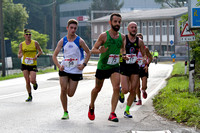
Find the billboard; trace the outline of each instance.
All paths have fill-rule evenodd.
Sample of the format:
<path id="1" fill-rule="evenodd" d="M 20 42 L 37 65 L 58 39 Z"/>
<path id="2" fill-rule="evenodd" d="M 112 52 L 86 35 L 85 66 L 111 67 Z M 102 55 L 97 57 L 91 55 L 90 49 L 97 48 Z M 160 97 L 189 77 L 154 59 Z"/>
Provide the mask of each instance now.
<path id="1" fill-rule="evenodd" d="M 188 17 L 189 23 L 188 21 L 189 25 L 189 28 L 192 29 L 200 29 L 200 2 L 199 2 L 196 0 L 188 0 Z"/>

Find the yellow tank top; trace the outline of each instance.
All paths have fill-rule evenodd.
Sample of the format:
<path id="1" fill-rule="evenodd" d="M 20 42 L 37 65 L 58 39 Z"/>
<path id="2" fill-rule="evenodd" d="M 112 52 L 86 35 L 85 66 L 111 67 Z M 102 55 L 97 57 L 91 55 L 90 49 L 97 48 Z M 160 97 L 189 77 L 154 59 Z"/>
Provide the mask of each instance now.
<path id="1" fill-rule="evenodd" d="M 31 40 L 31 42 L 28 46 L 24 40 L 22 43 L 22 51 L 23 55 L 22 60 L 22 64 L 27 65 L 34 66 L 32 65 L 37 65 L 37 60 L 33 60 L 33 59 L 36 55 L 37 54 L 37 50 L 35 46 L 35 41 L 33 40 Z"/>

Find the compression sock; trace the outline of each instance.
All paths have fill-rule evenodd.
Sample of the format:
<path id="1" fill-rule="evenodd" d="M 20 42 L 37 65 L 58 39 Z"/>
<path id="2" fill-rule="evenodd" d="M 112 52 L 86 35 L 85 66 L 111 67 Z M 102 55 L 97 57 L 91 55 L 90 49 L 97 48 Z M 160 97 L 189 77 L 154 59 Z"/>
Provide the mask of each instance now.
<path id="1" fill-rule="evenodd" d="M 130 107 L 130 105 L 129 107 L 127 104 L 126 109 L 125 111 L 129 111 Z"/>

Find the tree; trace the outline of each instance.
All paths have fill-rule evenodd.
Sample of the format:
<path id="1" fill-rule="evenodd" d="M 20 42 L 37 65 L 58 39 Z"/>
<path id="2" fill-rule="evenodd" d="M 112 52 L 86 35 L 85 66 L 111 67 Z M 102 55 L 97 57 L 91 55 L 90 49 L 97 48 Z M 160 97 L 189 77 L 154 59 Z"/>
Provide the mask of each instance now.
<path id="1" fill-rule="evenodd" d="M 29 17 L 25 7 L 22 6 L 22 4 L 16 4 L 12 3 L 12 0 L 10 3 L 10 0 L 4 0 L 3 3 L 3 9 L 4 31 L 5 37 L 9 38 L 11 40 L 15 40 L 17 38 L 17 34 L 18 32 L 23 30 L 24 27 L 27 22 L 28 17 Z"/>
<path id="2" fill-rule="evenodd" d="M 162 7 L 166 8 L 167 7 L 173 8 L 178 7 L 183 7 L 187 2 L 187 0 L 153 0 L 157 3 L 162 4 Z"/>
<path id="3" fill-rule="evenodd" d="M 124 0 L 121 4 L 120 2 L 119 4 L 120 0 L 93 0 L 91 4 L 91 8 L 89 10 L 89 16 L 92 16 L 90 15 L 92 10 L 101 10 L 99 11 L 112 10 L 110 11 L 115 10 L 120 10 L 120 7 L 121 9 L 124 3 Z M 97 18 L 111 14 L 109 13 L 95 13 L 94 15 L 94 19 Z"/>

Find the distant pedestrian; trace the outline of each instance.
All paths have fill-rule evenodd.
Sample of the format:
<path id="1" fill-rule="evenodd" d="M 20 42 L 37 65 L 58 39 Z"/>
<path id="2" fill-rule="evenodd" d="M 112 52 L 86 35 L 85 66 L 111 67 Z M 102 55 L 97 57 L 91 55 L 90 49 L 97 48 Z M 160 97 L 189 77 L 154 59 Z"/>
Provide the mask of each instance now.
<path id="1" fill-rule="evenodd" d="M 67 27 L 66 27 L 68 32 L 66 36 L 60 39 L 55 50 L 53 54 L 53 60 L 56 65 L 59 69 L 59 78 L 61 89 L 60 98 L 64 112 L 64 116 L 60 119 L 69 119 L 68 104 L 68 97 L 72 97 L 74 95 L 78 85 L 78 82 L 83 79 L 82 74 L 83 69 L 86 67 L 91 54 L 89 49 L 84 40 L 76 34 L 76 32 L 78 28 L 78 21 L 74 19 L 70 19 L 68 22 Z M 61 49 L 62 49 L 63 54 L 64 58 L 61 63 L 60 65 L 57 59 L 57 56 Z M 84 51 L 86 52 L 86 56 L 84 60 Z"/>
<path id="2" fill-rule="evenodd" d="M 19 45 L 18 58 L 21 58 L 22 63 L 21 68 L 22 71 L 25 79 L 26 81 L 26 87 L 28 94 L 28 99 L 26 99 L 26 102 L 28 102 L 32 101 L 33 97 L 32 96 L 31 87 L 30 83 L 34 84 L 33 85 L 34 90 L 37 90 L 38 86 L 36 79 L 36 72 L 38 72 L 37 67 L 37 58 L 43 53 L 41 48 L 38 42 L 34 40 L 31 39 L 31 30 L 27 29 L 24 30 L 24 35 L 25 41 L 21 42 Z"/>

